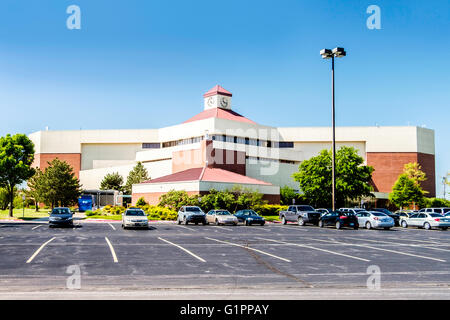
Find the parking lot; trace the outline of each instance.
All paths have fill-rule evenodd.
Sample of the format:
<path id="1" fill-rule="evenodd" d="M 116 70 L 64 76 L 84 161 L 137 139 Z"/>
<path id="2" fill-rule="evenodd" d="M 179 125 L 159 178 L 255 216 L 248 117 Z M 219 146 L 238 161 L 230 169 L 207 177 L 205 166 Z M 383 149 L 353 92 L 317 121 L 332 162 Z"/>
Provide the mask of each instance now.
<path id="1" fill-rule="evenodd" d="M 48 228 L 46 222 L 0 223 L 0 298 L 61 297 L 62 293 L 72 293 L 77 297 L 108 298 L 114 297 L 165 298 L 253 298 L 292 299 L 300 297 L 325 298 L 343 294 L 350 298 L 357 294 L 361 297 L 387 297 L 381 293 L 392 294 L 391 298 L 450 298 L 450 240 L 449 231 L 394 228 L 390 230 L 339 230 L 309 226 L 270 224 L 263 226 L 226 226 L 178 225 L 174 223 L 151 223 L 150 230 L 122 230 L 119 222 L 95 222 L 77 221 L 74 228 Z M 66 287 L 68 266 L 78 266 L 81 273 L 81 290 L 71 290 Z M 371 290 L 367 288 L 368 269 L 379 268 L 381 290 Z"/>

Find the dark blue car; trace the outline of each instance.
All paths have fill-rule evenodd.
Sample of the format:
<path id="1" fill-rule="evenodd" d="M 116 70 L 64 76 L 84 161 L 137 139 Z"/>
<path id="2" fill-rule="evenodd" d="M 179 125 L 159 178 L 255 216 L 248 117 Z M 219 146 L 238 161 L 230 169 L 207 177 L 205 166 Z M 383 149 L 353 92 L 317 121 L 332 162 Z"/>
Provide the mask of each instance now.
<path id="1" fill-rule="evenodd" d="M 264 225 L 265 223 L 265 219 L 259 215 L 254 211 L 252 210 L 246 209 L 244 210 L 240 210 L 235 213 L 235 215 L 238 219 L 239 222 L 243 222 L 244 224 L 248 226 L 254 224 Z"/>

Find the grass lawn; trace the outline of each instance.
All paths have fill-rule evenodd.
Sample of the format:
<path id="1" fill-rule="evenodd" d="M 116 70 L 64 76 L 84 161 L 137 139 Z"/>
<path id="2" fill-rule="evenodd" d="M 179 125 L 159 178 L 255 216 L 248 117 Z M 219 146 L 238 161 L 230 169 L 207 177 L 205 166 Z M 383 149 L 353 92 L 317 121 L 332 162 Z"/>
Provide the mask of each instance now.
<path id="1" fill-rule="evenodd" d="M 25 220 L 39 218 L 48 217 L 48 212 L 49 210 L 44 209 L 40 209 L 39 213 L 35 211 L 35 208 L 25 208 Z M 13 214 L 14 218 L 17 218 L 22 219 L 23 215 L 23 209 L 13 209 Z M 9 211 L 8 209 L 6 210 L 0 210 L 0 219 L 9 219 Z"/>
<path id="2" fill-rule="evenodd" d="M 279 221 L 279 216 L 263 216 L 266 221 L 271 221 L 269 222 L 275 221 Z"/>

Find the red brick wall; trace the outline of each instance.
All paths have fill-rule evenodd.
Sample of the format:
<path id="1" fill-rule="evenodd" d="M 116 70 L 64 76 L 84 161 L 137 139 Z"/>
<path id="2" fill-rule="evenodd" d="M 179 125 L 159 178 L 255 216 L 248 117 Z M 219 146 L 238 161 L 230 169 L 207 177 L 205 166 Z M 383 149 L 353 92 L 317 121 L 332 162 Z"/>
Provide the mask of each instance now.
<path id="1" fill-rule="evenodd" d="M 72 166 L 74 172 L 76 177 L 79 178 L 79 173 L 81 169 L 81 154 L 77 153 L 50 153 L 46 154 L 35 154 L 35 158 L 32 166 L 37 167 L 44 171 L 48 166 L 48 162 L 50 162 L 54 159 L 57 158 L 62 161 L 66 161 L 70 165 Z"/>
<path id="2" fill-rule="evenodd" d="M 374 167 L 373 180 L 374 187 L 376 192 L 383 192 L 388 193 L 392 191 L 392 188 L 399 176 L 402 172 L 405 164 L 413 162 L 418 162 L 421 166 L 427 177 L 426 181 L 421 184 L 424 190 L 429 192 L 426 196 L 434 197 L 436 192 L 435 187 L 435 156 L 433 155 L 421 153 L 409 153 L 403 152 L 395 153 L 373 152 L 367 152 L 367 164 Z"/>

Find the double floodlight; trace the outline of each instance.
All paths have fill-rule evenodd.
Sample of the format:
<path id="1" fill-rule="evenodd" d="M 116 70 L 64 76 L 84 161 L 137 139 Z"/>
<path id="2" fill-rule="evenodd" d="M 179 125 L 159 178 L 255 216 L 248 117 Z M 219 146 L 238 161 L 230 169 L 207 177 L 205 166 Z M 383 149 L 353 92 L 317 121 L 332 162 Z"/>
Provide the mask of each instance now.
<path id="1" fill-rule="evenodd" d="M 346 56 L 346 52 L 344 49 L 344 48 L 337 47 L 332 50 L 328 49 L 322 49 L 320 52 L 320 53 L 324 59 L 329 59 L 333 57 L 342 57 Z"/>

